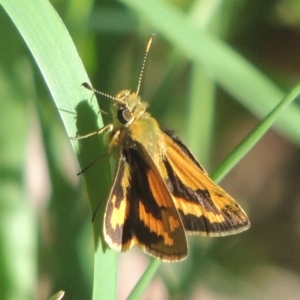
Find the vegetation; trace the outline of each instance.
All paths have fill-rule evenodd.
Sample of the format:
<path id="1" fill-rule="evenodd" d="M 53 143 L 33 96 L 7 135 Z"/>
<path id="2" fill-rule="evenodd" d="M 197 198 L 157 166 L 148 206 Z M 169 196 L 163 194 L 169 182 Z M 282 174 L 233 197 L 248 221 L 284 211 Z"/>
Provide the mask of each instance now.
<path id="1" fill-rule="evenodd" d="M 130 298 L 137 300 L 146 288 L 144 299 L 180 298 L 185 299 L 270 299 L 277 298 L 294 299 L 300 294 L 299 225 L 299 130 L 300 110 L 297 101 L 286 107 L 299 94 L 298 37 L 300 6 L 296 0 L 235 1 L 207 0 L 158 1 L 150 0 L 92 1 L 32 0 L 1 0 L 0 84 L 0 298 L 5 300 L 24 299 L 47 299 L 60 290 L 65 290 L 64 299 L 125 299 L 140 280 Z M 98 105 L 91 92 L 81 86 L 81 82 L 90 81 L 95 88 L 111 95 L 128 88 L 135 91 L 148 36 L 156 34 L 148 59 L 141 89 L 141 97 L 150 103 L 150 112 L 164 128 L 174 129 L 216 180 L 220 180 L 230 171 L 221 185 L 246 209 L 252 224 L 251 229 L 239 235 L 223 238 L 189 238 L 190 254 L 185 261 L 175 264 L 166 264 L 152 260 L 137 248 L 120 255 L 108 249 L 101 242 L 104 204 L 100 204 L 94 223 L 91 217 L 99 203 L 105 203 L 111 180 L 110 166 L 105 155 L 101 135 L 70 143 L 70 137 L 91 132 L 102 126 Z M 98 101 L 104 111 L 109 111 L 109 100 L 99 97 Z M 100 158 L 102 158 L 79 177 L 75 174 Z M 273 128 L 261 139 L 272 124 Z M 104 122 L 110 119 L 104 114 Z"/>

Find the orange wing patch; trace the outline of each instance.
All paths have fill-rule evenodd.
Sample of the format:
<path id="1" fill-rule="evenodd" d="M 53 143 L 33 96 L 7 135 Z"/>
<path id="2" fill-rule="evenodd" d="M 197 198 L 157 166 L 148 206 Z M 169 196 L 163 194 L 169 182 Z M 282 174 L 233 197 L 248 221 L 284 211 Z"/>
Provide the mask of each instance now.
<path id="1" fill-rule="evenodd" d="M 200 165 L 195 163 L 195 159 L 190 152 L 182 143 L 172 136 L 165 135 L 166 149 L 166 155 L 163 163 L 167 171 L 168 177 L 164 178 L 167 185 L 174 198 L 175 204 L 179 212 L 186 231 L 191 234 L 215 236 L 222 236 L 240 232 L 246 230 L 250 225 L 248 218 L 239 205 L 222 188 L 217 185 L 209 178 L 204 170 Z"/>

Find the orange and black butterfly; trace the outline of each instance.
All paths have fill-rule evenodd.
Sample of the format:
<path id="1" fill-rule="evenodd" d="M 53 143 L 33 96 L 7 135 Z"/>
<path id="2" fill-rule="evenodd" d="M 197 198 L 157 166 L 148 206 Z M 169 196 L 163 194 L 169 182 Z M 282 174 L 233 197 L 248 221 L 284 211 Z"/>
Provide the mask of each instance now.
<path id="1" fill-rule="evenodd" d="M 168 262 L 179 261 L 187 257 L 188 251 L 186 234 L 202 236 L 222 236 L 234 234 L 244 231 L 250 227 L 250 223 L 245 213 L 235 200 L 209 178 L 207 173 L 185 145 L 173 134 L 162 130 L 157 122 L 147 111 L 148 104 L 142 101 L 139 95 L 139 88 L 146 59 L 152 40 L 152 35 L 148 43 L 137 92 L 133 93 L 128 90 L 122 91 L 113 97 L 95 90 L 87 83 L 82 84 L 87 88 L 112 99 L 111 105 L 112 123 L 100 129 L 96 133 L 105 132 L 108 145 L 108 153 L 116 162 L 113 184 L 108 198 L 104 220 L 104 234 L 105 240 L 109 247 L 118 251 L 125 251 L 136 245 L 149 255 Z"/>

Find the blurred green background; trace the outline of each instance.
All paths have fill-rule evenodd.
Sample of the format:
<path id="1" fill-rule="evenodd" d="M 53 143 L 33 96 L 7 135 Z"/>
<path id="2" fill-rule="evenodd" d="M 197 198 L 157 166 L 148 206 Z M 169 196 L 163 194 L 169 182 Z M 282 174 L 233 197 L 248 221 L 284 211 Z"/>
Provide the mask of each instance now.
<path id="1" fill-rule="evenodd" d="M 60 289 L 67 291 L 64 299 L 92 299 L 93 237 L 91 217 L 84 185 L 76 174 L 80 169 L 58 112 L 68 114 L 76 121 L 76 108 L 65 112 L 63 107 L 55 106 L 41 73 L 27 47 L 5 10 L 1 6 L 0 80 L 0 299 L 46 299 Z M 172 20 L 157 21 L 154 17 L 164 13 L 156 1 L 139 1 L 145 5 L 138 6 L 132 1 L 70 1 L 56 0 L 51 3 L 68 29 L 94 87 L 113 96 L 124 88 L 135 90 L 148 37 L 152 32 L 156 34 L 148 59 L 140 93 L 143 99 L 150 103 L 149 111 L 159 121 L 163 128 L 174 129 L 208 171 L 213 171 L 219 164 L 275 105 L 281 99 L 255 98 L 245 102 L 250 91 L 260 96 L 263 92 L 253 79 L 241 77 L 248 89 L 240 88 L 239 80 L 228 83 L 216 69 L 223 59 L 226 70 L 235 72 L 231 65 L 226 66 L 227 56 L 216 53 L 217 67 L 196 61 L 194 52 L 201 51 L 201 47 L 188 51 L 179 43 L 187 37 L 176 36 L 180 28 L 174 23 L 174 34 L 163 26 Z M 246 209 L 252 224 L 251 229 L 239 235 L 223 238 L 189 238 L 190 254 L 185 261 L 175 264 L 163 264 L 141 299 L 300 299 L 300 184 L 300 157 L 299 153 L 300 121 L 291 117 L 289 125 L 279 122 L 276 130 L 271 130 L 228 175 L 220 184 Z M 176 0 L 162 2 L 167 10 L 183 16 L 186 22 L 196 30 L 221 41 L 241 55 L 273 82 L 278 95 L 288 93 L 300 80 L 300 2 L 295 0 L 231 1 L 210 0 L 194 1 Z M 119 268 L 118 299 L 125 299 L 147 265 L 148 257 L 138 249 L 119 255 Z M 108 110 L 109 101 L 99 98 L 102 109 Z M 295 114 L 299 112 L 299 101 L 294 107 Z M 265 106 L 265 102 L 275 100 L 274 105 Z M 91 162 L 95 160 L 94 156 L 86 159 Z"/>

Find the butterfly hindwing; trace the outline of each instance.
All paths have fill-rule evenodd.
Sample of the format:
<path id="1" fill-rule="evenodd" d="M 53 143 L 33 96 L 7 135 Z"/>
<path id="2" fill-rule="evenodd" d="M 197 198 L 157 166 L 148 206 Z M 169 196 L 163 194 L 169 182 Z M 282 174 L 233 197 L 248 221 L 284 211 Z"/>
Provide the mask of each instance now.
<path id="1" fill-rule="evenodd" d="M 222 236 L 237 233 L 247 229 L 250 225 L 247 217 L 240 206 L 220 187 L 213 182 L 188 149 L 175 137 L 169 134 L 165 134 L 165 141 L 167 145 L 165 158 L 163 162 L 167 171 L 167 177 L 165 181 L 169 189 L 172 194 L 177 208 L 186 231 L 190 234 L 214 236 Z"/>
<path id="2" fill-rule="evenodd" d="M 177 261 L 183 259 L 187 254 L 187 244 L 184 229 L 179 215 L 169 191 L 166 186 L 159 172 L 147 152 L 136 143 L 133 147 L 126 147 L 122 148 L 117 170 L 114 182 L 107 205 L 105 219 L 105 226 L 104 230 L 107 243 L 114 249 L 124 251 L 128 250 L 133 244 L 137 244 L 141 248 L 147 253 L 166 261 Z"/>

